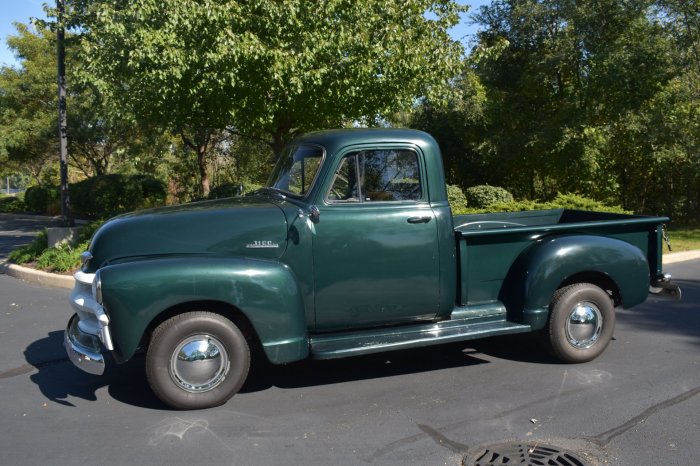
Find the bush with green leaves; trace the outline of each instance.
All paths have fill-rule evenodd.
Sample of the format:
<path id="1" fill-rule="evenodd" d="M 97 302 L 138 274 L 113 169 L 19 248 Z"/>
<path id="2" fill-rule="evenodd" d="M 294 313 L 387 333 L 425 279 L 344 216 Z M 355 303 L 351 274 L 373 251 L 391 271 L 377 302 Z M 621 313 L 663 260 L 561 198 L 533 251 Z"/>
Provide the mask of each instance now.
<path id="1" fill-rule="evenodd" d="M 487 185 L 479 185 L 468 188 L 464 193 L 469 206 L 476 208 L 488 208 L 493 205 L 513 202 L 514 200 L 513 195 L 504 188 Z"/>
<path id="2" fill-rule="evenodd" d="M 9 260 L 18 264 L 25 264 L 34 261 L 43 252 L 48 248 L 48 234 L 46 229 L 37 235 L 31 242 L 12 251 L 8 256 Z"/>
<path id="3" fill-rule="evenodd" d="M 244 181 L 240 183 L 223 183 L 211 189 L 207 199 L 215 199 L 238 196 L 254 191 L 262 186 L 258 184 Z"/>
<path id="4" fill-rule="evenodd" d="M 54 215 L 60 213 L 60 193 L 58 188 L 52 186 L 36 185 L 28 188 L 25 194 L 24 203 L 28 212 L 43 214 L 50 214 Z"/>
<path id="5" fill-rule="evenodd" d="M 8 196 L 0 195 L 0 213 L 18 213 L 27 211 L 26 206 L 24 202 L 20 197 Z"/>
<path id="6" fill-rule="evenodd" d="M 448 201 L 453 211 L 462 211 L 466 209 L 468 205 L 467 199 L 464 193 L 460 187 L 456 185 L 446 185 Z"/>
<path id="7" fill-rule="evenodd" d="M 95 232 L 105 221 L 96 221 L 81 227 L 75 242 L 76 244 L 63 243 L 51 248 L 48 247 L 48 235 L 46 229 L 42 232 L 30 243 L 20 247 L 10 253 L 8 258 L 13 262 L 19 264 L 26 264 L 31 262 L 35 262 L 37 268 L 48 271 L 61 273 L 76 270 L 80 265 L 80 257 L 82 253 L 88 249 L 91 238 Z"/>
<path id="8" fill-rule="evenodd" d="M 453 214 L 491 213 L 498 212 L 511 212 L 535 210 L 561 209 L 595 211 L 599 212 L 632 214 L 632 212 L 624 210 L 621 206 L 611 205 L 575 194 L 568 194 L 558 194 L 552 201 L 535 201 L 525 200 L 494 204 L 486 208 L 467 208 L 455 211 L 453 208 Z"/>
<path id="9" fill-rule="evenodd" d="M 162 182 L 153 177 L 146 175 L 134 175 L 110 174 L 87 179 L 70 186 L 70 193 L 71 207 L 75 216 L 91 218 L 105 218 L 121 213 L 140 209 L 164 205 L 166 197 L 166 187 Z"/>
<path id="10" fill-rule="evenodd" d="M 36 266 L 40 269 L 58 273 L 68 272 L 76 269 L 80 266 L 81 254 L 88 248 L 88 243 L 84 242 L 74 246 L 67 243 L 61 243 L 55 247 L 49 248 L 42 252 L 36 259 Z"/>

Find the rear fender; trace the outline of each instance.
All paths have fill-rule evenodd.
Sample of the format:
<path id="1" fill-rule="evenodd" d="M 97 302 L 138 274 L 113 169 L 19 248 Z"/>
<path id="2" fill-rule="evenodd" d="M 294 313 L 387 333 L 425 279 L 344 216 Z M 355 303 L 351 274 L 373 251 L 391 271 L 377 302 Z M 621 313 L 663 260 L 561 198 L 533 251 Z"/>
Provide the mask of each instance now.
<path id="1" fill-rule="evenodd" d="M 163 312 L 176 306 L 192 302 L 211 301 L 224 303 L 236 308 L 249 320 L 261 342 L 268 359 L 275 364 L 284 363 L 306 358 L 309 352 L 306 320 L 300 292 L 292 272 L 287 266 L 273 261 L 237 258 L 185 257 L 175 257 L 143 260 L 106 266 L 100 270 L 104 305 L 110 318 L 110 325 L 115 345 L 115 355 L 118 362 L 131 358 L 150 323 Z"/>
<path id="2" fill-rule="evenodd" d="M 500 292 L 499 299 L 506 305 L 509 320 L 531 325 L 533 329 L 544 328 L 548 318 L 549 304 L 554 293 L 570 277 L 580 274 L 598 274 L 606 276 L 616 284 L 620 294 L 623 307 L 628 308 L 643 302 L 647 297 L 649 286 L 649 267 L 645 255 L 639 248 L 620 240 L 599 236 L 572 235 L 568 236 L 545 237 L 528 248 L 520 255 L 511 268 Z"/>

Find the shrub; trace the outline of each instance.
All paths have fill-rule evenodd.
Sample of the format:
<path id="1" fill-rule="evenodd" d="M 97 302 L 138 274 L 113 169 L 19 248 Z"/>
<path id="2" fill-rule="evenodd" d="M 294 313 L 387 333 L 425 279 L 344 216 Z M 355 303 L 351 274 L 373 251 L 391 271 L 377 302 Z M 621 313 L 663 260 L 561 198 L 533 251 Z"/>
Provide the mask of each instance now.
<path id="1" fill-rule="evenodd" d="M 44 250 L 36 259 L 36 265 L 38 268 L 52 272 L 67 272 L 79 268 L 81 261 L 81 254 L 88 248 L 88 243 L 85 242 L 73 247 L 66 243 L 59 244 L 55 247 Z"/>
<path id="2" fill-rule="evenodd" d="M 477 208 L 487 208 L 496 204 L 510 203 L 514 201 L 512 194 L 503 188 L 487 185 L 481 185 L 468 188 L 464 193 L 467 200 L 468 205 Z"/>
<path id="3" fill-rule="evenodd" d="M 37 235 L 30 243 L 20 247 L 11 252 L 7 257 L 13 262 L 19 264 L 23 264 L 34 261 L 41 253 L 47 249 L 48 245 L 48 235 L 46 229 Z"/>
<path id="4" fill-rule="evenodd" d="M 22 199 L 17 197 L 7 196 L 0 196 L 0 212 L 5 213 L 17 213 L 27 211 L 26 206 Z"/>
<path id="5" fill-rule="evenodd" d="M 583 210 L 614 213 L 625 213 L 629 214 L 633 212 L 624 210 L 621 206 L 615 205 L 608 205 L 601 202 L 572 193 L 564 194 L 559 193 L 548 205 L 552 206 L 548 208 L 560 208 L 576 210 Z"/>
<path id="6" fill-rule="evenodd" d="M 240 183 L 225 183 L 217 186 L 211 189 L 207 199 L 216 199 L 243 195 L 259 189 L 261 185 L 254 183 L 245 181 Z"/>
<path id="7" fill-rule="evenodd" d="M 44 214 L 48 213 L 51 209 L 51 213 L 55 213 L 55 208 L 57 204 L 60 213 L 60 193 L 58 187 L 44 186 L 33 186 L 28 188 L 25 194 L 25 205 L 28 212 Z"/>
<path id="8" fill-rule="evenodd" d="M 166 191 L 164 183 L 148 175 L 129 175 L 114 174 L 90 178 L 74 184 L 70 186 L 71 206 L 75 215 L 91 218 L 102 218 L 125 212 L 162 205 L 165 203 Z"/>
<path id="9" fill-rule="evenodd" d="M 231 197 L 238 196 L 242 194 L 243 190 L 242 184 L 230 183 L 225 183 L 212 188 L 209 193 L 208 199 L 215 199 Z"/>
<path id="10" fill-rule="evenodd" d="M 467 209 L 468 203 L 464 193 L 460 187 L 456 185 L 446 185 L 448 201 L 453 212 L 458 212 Z"/>
<path id="11" fill-rule="evenodd" d="M 582 210 L 613 213 L 624 213 L 628 214 L 633 213 L 623 209 L 619 206 L 611 206 L 598 201 L 574 194 L 559 194 L 551 201 L 535 201 L 525 200 L 494 204 L 486 208 L 468 208 L 458 212 L 453 213 L 458 214 L 484 213 L 503 212 L 512 212 L 534 210 L 561 209 Z"/>

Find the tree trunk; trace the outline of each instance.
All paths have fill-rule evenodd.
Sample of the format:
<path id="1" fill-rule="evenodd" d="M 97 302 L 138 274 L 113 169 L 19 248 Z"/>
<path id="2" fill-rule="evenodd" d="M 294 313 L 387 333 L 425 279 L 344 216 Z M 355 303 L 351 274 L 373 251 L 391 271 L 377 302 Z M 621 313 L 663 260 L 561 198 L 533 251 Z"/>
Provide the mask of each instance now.
<path id="1" fill-rule="evenodd" d="M 194 139 L 191 139 L 185 135 L 184 130 L 179 132 L 182 142 L 196 153 L 198 170 L 200 178 L 200 194 L 204 197 L 208 197 L 210 190 L 210 180 L 206 164 L 206 158 L 207 152 L 211 138 L 211 130 L 202 129 L 194 131 Z"/>
<path id="2" fill-rule="evenodd" d="M 209 175 L 207 171 L 206 162 L 206 146 L 199 146 L 197 149 L 197 162 L 199 171 L 201 187 L 202 196 L 207 197 L 210 192 L 210 182 Z"/>

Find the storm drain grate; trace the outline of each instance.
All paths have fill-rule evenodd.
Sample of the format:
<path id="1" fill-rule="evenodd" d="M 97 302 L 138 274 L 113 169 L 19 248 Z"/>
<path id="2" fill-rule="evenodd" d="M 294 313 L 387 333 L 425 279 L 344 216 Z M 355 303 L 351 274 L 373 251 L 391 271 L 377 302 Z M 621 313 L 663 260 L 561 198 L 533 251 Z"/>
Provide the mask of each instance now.
<path id="1" fill-rule="evenodd" d="M 465 466 L 485 466 L 516 465 L 539 466 L 586 466 L 589 464 L 577 455 L 573 453 L 554 446 L 537 444 L 506 443 L 504 444 L 492 445 L 479 450 L 475 455 L 471 455 L 469 459 L 465 457 L 463 464 Z"/>

